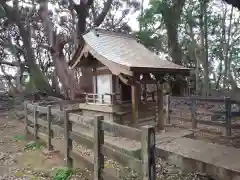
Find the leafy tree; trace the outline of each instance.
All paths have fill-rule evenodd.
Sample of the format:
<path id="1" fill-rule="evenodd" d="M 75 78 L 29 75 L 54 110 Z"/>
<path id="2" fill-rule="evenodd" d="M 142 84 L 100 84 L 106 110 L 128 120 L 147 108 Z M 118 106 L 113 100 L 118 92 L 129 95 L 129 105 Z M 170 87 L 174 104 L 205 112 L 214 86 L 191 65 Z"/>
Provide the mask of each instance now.
<path id="1" fill-rule="evenodd" d="M 82 70 L 83 76 L 81 77 L 80 84 L 76 85 L 77 80 L 74 72 L 70 71 L 67 63 L 77 46 L 81 46 L 83 42 L 81 36 L 87 29 L 100 26 L 102 28 L 111 29 L 115 29 L 131 31 L 130 27 L 127 24 L 127 16 L 136 11 L 139 7 L 139 3 L 133 0 L 129 1 L 121 0 L 123 1 L 111 0 L 102 1 L 84 0 L 80 0 L 78 4 L 73 1 L 68 1 L 64 0 L 58 1 L 53 0 L 51 1 L 44 0 L 35 2 L 26 0 L 22 3 L 18 0 L 13 0 L 8 2 L 4 0 L 0 0 L 1 31 L 0 43 L 4 45 L 0 52 L 3 57 L 1 63 L 3 67 L 7 66 L 16 67 L 21 70 L 19 73 L 21 78 L 26 70 L 29 74 L 32 81 L 37 90 L 45 91 L 49 94 L 56 94 L 60 93 L 59 82 L 69 98 L 74 98 L 74 95 L 80 94 L 84 91 L 88 91 L 89 80 L 91 73 L 87 68 Z M 118 14 L 122 11 L 122 16 L 118 17 L 114 14 Z M 19 78 L 13 77 L 16 81 Z M 111 19 L 114 23 L 110 24 Z M 11 57 L 12 61 L 8 61 Z M 60 15 L 57 18 L 56 14 Z M 7 39 L 1 37 L 8 37 Z"/>

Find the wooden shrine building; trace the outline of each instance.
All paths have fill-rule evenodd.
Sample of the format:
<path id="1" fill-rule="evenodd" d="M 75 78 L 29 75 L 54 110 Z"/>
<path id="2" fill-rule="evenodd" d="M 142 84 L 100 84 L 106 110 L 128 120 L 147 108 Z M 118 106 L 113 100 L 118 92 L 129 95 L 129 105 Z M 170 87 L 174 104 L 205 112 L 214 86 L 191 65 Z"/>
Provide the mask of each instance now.
<path id="1" fill-rule="evenodd" d="M 163 110 L 163 78 L 166 74 L 173 75 L 179 75 L 188 76 L 190 70 L 182 66 L 173 63 L 167 60 L 160 59 L 158 56 L 151 52 L 141 44 L 137 42 L 135 38 L 130 35 L 96 29 L 98 30 L 92 30 L 83 35 L 84 45 L 81 49 L 78 49 L 69 64 L 72 69 L 84 68 L 85 67 L 92 68 L 93 74 L 90 84 L 93 85 L 93 92 L 86 94 L 86 103 L 80 104 L 80 107 L 83 111 L 84 115 L 89 116 L 98 113 L 104 114 L 106 120 L 111 120 L 123 124 L 131 124 L 135 126 L 143 119 L 151 119 L 156 122 L 160 130 L 164 129 Z M 153 91 L 149 99 L 146 89 L 147 86 L 155 86 L 155 95 Z"/>

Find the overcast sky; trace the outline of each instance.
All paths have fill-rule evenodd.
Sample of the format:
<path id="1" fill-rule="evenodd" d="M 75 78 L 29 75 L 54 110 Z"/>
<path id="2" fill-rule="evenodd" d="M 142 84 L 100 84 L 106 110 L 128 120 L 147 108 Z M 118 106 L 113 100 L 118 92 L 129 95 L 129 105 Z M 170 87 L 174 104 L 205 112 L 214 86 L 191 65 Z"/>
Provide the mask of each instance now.
<path id="1" fill-rule="evenodd" d="M 128 23 L 131 28 L 132 26 L 133 31 L 139 30 L 139 24 L 137 20 L 138 15 L 139 17 L 140 11 L 139 11 L 137 12 L 133 15 L 131 15 L 131 18 L 130 18 Z M 146 8 L 148 6 L 149 0 L 144 0 L 144 8 Z M 142 0 L 138 0 L 140 1 Z"/>

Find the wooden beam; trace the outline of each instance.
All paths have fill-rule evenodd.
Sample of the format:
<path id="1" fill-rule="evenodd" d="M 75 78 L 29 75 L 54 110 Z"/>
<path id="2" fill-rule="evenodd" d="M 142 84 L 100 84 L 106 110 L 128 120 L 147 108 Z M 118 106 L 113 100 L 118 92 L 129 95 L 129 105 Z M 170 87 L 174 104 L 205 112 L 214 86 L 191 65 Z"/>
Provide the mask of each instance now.
<path id="1" fill-rule="evenodd" d="M 144 93 L 143 94 L 144 102 L 147 103 L 147 84 L 144 83 L 143 86 L 143 91 Z"/>
<path id="2" fill-rule="evenodd" d="M 71 69 L 74 69 L 80 61 L 85 52 L 88 52 L 88 45 L 87 47 L 86 43 L 81 51 L 80 56 L 79 54 L 79 58 L 78 56 L 75 62 L 72 66 Z"/>
<path id="3" fill-rule="evenodd" d="M 185 76 L 189 76 L 190 74 L 191 69 L 185 68 L 181 69 L 177 69 L 176 67 L 176 69 L 162 68 L 157 68 L 141 67 L 131 67 L 130 70 L 131 71 L 139 73 L 151 73 L 155 74 L 155 73 L 159 74 L 164 75 L 167 73 L 169 74 L 176 75 L 180 74 Z"/>
<path id="4" fill-rule="evenodd" d="M 94 74 L 93 78 L 94 76 L 94 84 L 95 86 L 94 89 L 95 87 L 94 91 L 96 92 L 93 92 L 97 94 L 97 77 L 96 68 L 93 69 Z"/>
<path id="5" fill-rule="evenodd" d="M 157 126 L 158 130 L 163 131 L 164 131 L 164 116 L 163 101 L 163 84 L 161 84 L 157 83 L 157 117 L 156 115 L 157 119 Z"/>
<path id="6" fill-rule="evenodd" d="M 135 73 L 132 78 L 131 90 L 132 106 L 132 125 L 135 126 L 136 124 L 137 119 L 138 115 L 138 103 L 137 90 L 136 77 Z"/>

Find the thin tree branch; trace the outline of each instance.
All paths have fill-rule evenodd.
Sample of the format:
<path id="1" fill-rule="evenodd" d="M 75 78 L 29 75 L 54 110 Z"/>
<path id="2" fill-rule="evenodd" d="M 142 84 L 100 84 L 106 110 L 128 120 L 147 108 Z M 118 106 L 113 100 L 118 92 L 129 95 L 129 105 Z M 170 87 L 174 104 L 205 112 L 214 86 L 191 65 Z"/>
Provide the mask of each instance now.
<path id="1" fill-rule="evenodd" d="M 95 21 L 94 22 L 94 26 L 97 27 L 101 25 L 101 24 L 104 20 L 110 8 L 113 1 L 114 0 L 108 0 L 104 3 L 104 7 L 101 13 L 97 16 Z"/>

